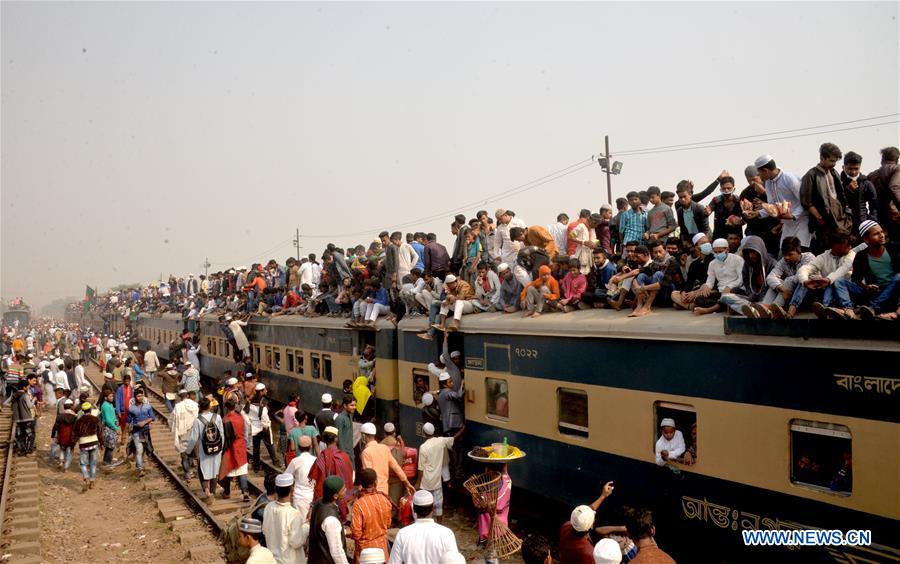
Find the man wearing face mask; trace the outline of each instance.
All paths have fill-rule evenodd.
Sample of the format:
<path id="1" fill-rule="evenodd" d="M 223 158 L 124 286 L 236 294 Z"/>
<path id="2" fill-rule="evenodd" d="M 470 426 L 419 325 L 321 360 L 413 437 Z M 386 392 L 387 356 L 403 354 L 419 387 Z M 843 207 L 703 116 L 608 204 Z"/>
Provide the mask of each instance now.
<path id="1" fill-rule="evenodd" d="M 729 253 L 727 240 L 719 238 L 715 240 L 712 245 L 713 255 L 715 259 L 709 266 L 706 282 L 700 287 L 693 311 L 695 315 L 703 315 L 720 311 L 719 301 L 722 295 L 728 294 L 743 287 L 743 279 L 742 272 L 744 265 L 744 260 L 741 256 Z"/>
<path id="2" fill-rule="evenodd" d="M 694 308 L 696 299 L 700 296 L 700 288 L 707 279 L 709 265 L 714 259 L 712 245 L 706 235 L 702 233 L 698 233 L 692 238 L 691 257 L 686 278 L 683 287 L 684 291 L 672 291 L 671 300 L 676 308 L 692 310 Z"/>
<path id="3" fill-rule="evenodd" d="M 859 226 L 863 221 L 870 220 L 878 222 L 876 189 L 867 176 L 860 173 L 862 158 L 858 153 L 851 151 L 844 155 L 843 162 L 843 169 L 840 175 L 841 182 L 843 186 L 848 206 L 850 207 L 853 226 L 852 233 L 858 233 Z"/>
<path id="4" fill-rule="evenodd" d="M 743 234 L 743 226 L 742 212 L 739 201 L 735 194 L 735 179 L 729 175 L 719 177 L 720 189 L 721 193 L 714 198 L 707 207 L 708 211 L 714 214 L 713 238 L 726 238 L 730 234 L 736 234 L 741 238 Z"/>

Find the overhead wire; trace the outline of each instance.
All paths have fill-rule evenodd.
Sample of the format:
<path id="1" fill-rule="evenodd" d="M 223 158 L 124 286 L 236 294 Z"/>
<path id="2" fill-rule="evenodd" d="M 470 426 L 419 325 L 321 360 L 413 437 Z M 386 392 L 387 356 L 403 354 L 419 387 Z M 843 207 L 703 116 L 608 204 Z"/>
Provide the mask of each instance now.
<path id="1" fill-rule="evenodd" d="M 424 217 L 414 219 L 384 227 L 362 230 L 357 232 L 336 234 L 313 234 L 301 233 L 300 236 L 305 238 L 326 239 L 330 238 L 334 239 L 366 235 L 384 229 L 388 230 L 397 229 L 420 224 L 454 215 L 464 210 L 483 205 L 501 198 L 511 197 L 559 179 L 593 165 L 597 158 L 592 156 L 550 173 L 534 179 L 528 182 L 487 196 L 463 205 Z"/>
<path id="2" fill-rule="evenodd" d="M 615 152 L 615 156 L 627 156 L 633 154 L 648 154 L 664 150 L 699 145 L 708 145 L 716 143 L 722 143 L 760 137 L 768 137 L 774 135 L 827 128 L 836 126 L 875 120 L 899 116 L 900 112 L 871 117 L 806 127 L 735 137 L 704 141 L 635 149 L 624 150 Z M 881 123 L 863 126 L 864 127 L 882 125 Z M 828 132 L 818 132 L 810 134 L 826 133 Z"/>
<path id="3" fill-rule="evenodd" d="M 709 149 L 721 147 L 733 146 L 750 144 L 812 136 L 875 127 L 900 123 L 900 120 L 894 120 L 885 122 L 835 129 L 784 136 L 750 140 L 699 146 L 688 146 L 677 148 L 654 150 L 649 150 L 641 152 L 633 152 L 628 154 L 622 153 L 616 153 L 614 157 L 634 156 L 674 152 L 678 152 L 701 149 Z"/>

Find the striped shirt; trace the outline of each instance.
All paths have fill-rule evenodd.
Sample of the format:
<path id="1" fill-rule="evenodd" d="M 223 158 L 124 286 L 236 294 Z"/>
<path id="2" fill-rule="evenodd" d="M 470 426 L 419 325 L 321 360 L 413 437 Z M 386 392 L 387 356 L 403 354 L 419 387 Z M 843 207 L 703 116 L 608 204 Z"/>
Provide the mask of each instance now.
<path id="1" fill-rule="evenodd" d="M 387 532 L 391 525 L 391 517 L 392 503 L 387 496 L 376 491 L 363 491 L 353 507 L 351 518 L 350 536 L 355 540 L 355 555 L 358 562 L 358 556 L 364 548 L 381 548 L 385 555 L 389 554 L 387 543 Z"/>
<path id="2" fill-rule="evenodd" d="M 621 240 L 625 243 L 635 241 L 639 242 L 643 240 L 644 233 L 648 231 L 648 215 L 646 211 L 636 211 L 632 209 L 627 209 L 621 216 L 619 220 L 619 231 L 621 235 Z"/>

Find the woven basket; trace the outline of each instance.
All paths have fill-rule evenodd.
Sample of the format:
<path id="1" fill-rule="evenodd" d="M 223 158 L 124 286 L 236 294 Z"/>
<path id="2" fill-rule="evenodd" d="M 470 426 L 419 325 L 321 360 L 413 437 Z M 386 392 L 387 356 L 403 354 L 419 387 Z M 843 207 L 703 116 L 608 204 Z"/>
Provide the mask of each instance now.
<path id="1" fill-rule="evenodd" d="M 521 549 L 522 542 L 508 527 L 505 523 L 493 517 L 487 545 L 487 554 L 497 558 L 506 558 L 517 552 Z"/>
<path id="2" fill-rule="evenodd" d="M 464 486 L 471 495 L 475 506 L 489 513 L 492 517 L 496 512 L 497 500 L 500 488 L 500 474 L 492 472 L 485 472 L 485 473 L 474 475 L 464 482 Z"/>

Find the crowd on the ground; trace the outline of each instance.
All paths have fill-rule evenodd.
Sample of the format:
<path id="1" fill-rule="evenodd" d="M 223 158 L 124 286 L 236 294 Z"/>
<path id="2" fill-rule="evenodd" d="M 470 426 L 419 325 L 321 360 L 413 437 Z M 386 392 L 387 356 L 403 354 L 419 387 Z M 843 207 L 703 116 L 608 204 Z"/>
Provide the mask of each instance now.
<path id="1" fill-rule="evenodd" d="M 430 329 L 422 337 L 432 337 L 435 330 L 459 330 L 462 316 L 485 311 L 520 312 L 531 318 L 550 312 L 597 308 L 628 309 L 632 317 L 643 317 L 659 306 L 690 310 L 699 315 L 720 311 L 755 318 L 789 319 L 806 309 L 828 319 L 897 319 L 900 225 L 900 173 L 896 146 L 882 149 L 880 166 L 867 175 L 861 173 L 862 156 L 827 142 L 820 147 L 818 162 L 801 176 L 781 169 L 771 155 L 760 156 L 743 170 L 746 186 L 738 192 L 738 181 L 726 170 L 698 193 L 690 180 L 681 180 L 672 192 L 654 186 L 633 192 L 596 212 L 583 208 L 575 218 L 560 212 L 554 224 L 528 224 L 507 208 L 478 211 L 472 219 L 457 214 L 449 227 L 454 243 L 449 251 L 433 233 L 382 232 L 371 244 L 342 248 L 330 242 L 321 255 L 259 263 L 198 276 L 174 277 L 140 288 L 108 293 L 102 299 L 71 305 L 132 317 L 142 312 L 177 312 L 190 319 L 206 314 L 295 315 L 345 317 L 351 326 L 373 325 L 380 316 L 396 321 L 405 316 L 428 315 Z"/>
<path id="2" fill-rule="evenodd" d="M 170 349 L 169 363 L 164 366 L 153 350 L 142 350 L 133 334 L 105 334 L 67 323 L 37 322 L 30 328 L 3 328 L 1 369 L 5 406 L 12 405 L 16 429 L 16 450 L 25 457 L 34 453 L 37 427 L 48 409 L 54 409 L 48 463 L 62 472 L 68 472 L 77 447 L 84 492 L 94 489 L 98 468 L 110 470 L 126 463 L 144 476 L 144 454 L 153 449 L 149 427 L 158 423 L 148 395 L 153 390 L 162 394 L 174 443 L 180 455 L 184 482 L 199 479 L 200 495 L 208 504 L 231 497 L 231 486 L 236 480 L 247 509 L 225 541 L 227 555 L 250 562 L 463 563 L 454 532 L 442 525 L 446 495 L 458 500 L 467 476 L 463 468 L 461 439 L 465 431 L 463 366 L 460 352 L 450 350 L 446 333 L 441 355 L 427 367 L 437 377 L 442 389 L 421 393 L 423 442 L 417 450 L 408 446 L 392 421 L 377 429 L 374 419 L 375 354 L 371 345 L 360 353 L 357 379 L 342 382 L 342 395 L 322 394 L 318 413 L 304 412 L 298 393 L 272 414 L 265 387 L 248 356 L 221 377 L 218 389 L 204 395 L 199 382 L 199 353 L 194 336 L 188 334 Z M 561 563 L 654 562 L 661 552 L 653 543 L 652 515 L 642 510 L 626 514 L 624 525 L 594 527 L 594 511 L 613 491 L 609 483 L 596 503 L 577 507 L 559 534 L 559 554 Z M 506 464 L 491 464 L 486 472 L 497 481 L 496 501 L 490 514 L 480 497 L 472 496 L 478 513 L 478 545 L 489 551 L 494 519 L 508 525 L 512 485 Z M 548 540 L 540 535 L 526 538 L 522 549 L 525 562 L 547 562 L 550 557 Z M 99 394 L 94 394 L 85 374 L 86 362 L 96 362 L 105 380 Z M 251 500 L 248 480 L 251 472 L 265 471 L 265 494 Z M 272 465 L 263 471 L 260 454 L 265 447 Z M 124 445 L 125 457 L 116 458 Z"/>

